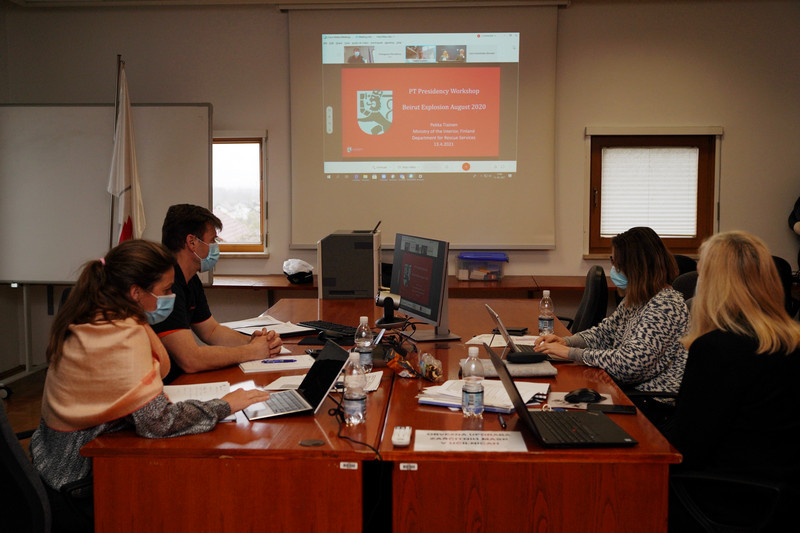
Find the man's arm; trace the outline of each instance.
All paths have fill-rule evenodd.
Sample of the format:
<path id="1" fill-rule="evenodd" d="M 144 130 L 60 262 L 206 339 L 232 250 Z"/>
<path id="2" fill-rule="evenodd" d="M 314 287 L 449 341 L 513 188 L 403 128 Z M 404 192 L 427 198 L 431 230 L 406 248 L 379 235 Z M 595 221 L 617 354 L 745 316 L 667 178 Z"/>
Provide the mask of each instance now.
<path id="1" fill-rule="evenodd" d="M 184 329 L 176 330 L 162 337 L 162 342 L 177 364 L 187 373 L 192 373 L 230 366 L 241 362 L 270 357 L 280 353 L 281 343 L 280 337 L 272 331 L 259 335 L 247 336 L 221 325 L 212 317 L 207 320 L 191 327 L 206 346 L 198 345 L 191 331 Z"/>

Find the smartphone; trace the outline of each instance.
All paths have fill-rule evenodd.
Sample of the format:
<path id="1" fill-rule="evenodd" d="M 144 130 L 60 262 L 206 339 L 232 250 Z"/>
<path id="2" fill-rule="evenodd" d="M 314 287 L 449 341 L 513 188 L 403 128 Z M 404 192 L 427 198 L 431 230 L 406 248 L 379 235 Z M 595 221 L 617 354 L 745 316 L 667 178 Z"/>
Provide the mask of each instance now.
<path id="1" fill-rule="evenodd" d="M 615 414 L 636 414 L 637 410 L 634 405 L 624 405 L 594 404 L 588 404 L 587 410 L 592 411 L 598 411 L 606 413 Z"/>

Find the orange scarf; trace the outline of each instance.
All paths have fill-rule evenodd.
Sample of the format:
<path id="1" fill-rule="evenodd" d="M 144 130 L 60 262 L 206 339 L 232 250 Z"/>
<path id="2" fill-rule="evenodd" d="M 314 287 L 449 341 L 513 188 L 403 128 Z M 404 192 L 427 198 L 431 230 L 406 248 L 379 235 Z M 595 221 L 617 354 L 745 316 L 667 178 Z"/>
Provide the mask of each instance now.
<path id="1" fill-rule="evenodd" d="M 134 412 L 156 397 L 163 389 L 162 379 L 169 371 L 170 363 L 166 350 L 152 329 L 132 318 L 120 321 L 69 325 L 70 335 L 65 342 L 62 355 L 57 364 L 48 368 L 42 403 L 42 415 L 49 428 L 61 431 L 81 430 L 118 419 Z"/>

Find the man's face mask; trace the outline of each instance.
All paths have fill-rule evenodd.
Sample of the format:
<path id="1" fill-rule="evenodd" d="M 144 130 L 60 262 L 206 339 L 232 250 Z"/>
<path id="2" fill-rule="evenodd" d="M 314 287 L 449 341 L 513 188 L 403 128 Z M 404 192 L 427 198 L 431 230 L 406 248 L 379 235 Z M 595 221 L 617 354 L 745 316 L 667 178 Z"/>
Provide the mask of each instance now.
<path id="1" fill-rule="evenodd" d="M 198 240 L 204 244 L 209 248 L 209 252 L 205 258 L 201 258 L 196 252 L 192 252 L 201 260 L 200 272 L 206 272 L 212 270 L 218 261 L 220 254 L 219 244 L 215 242 L 207 243 L 198 238 Z"/>

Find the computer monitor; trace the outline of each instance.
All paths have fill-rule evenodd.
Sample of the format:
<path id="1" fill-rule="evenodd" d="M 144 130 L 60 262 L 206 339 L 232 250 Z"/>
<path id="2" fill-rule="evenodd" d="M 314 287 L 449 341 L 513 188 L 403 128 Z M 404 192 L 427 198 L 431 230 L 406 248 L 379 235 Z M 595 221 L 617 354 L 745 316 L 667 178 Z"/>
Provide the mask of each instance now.
<path id="1" fill-rule="evenodd" d="M 448 294 L 448 283 L 447 285 L 449 242 L 397 233 L 395 242 L 390 293 L 399 295 L 401 299 L 398 310 L 403 313 L 424 323 L 435 326 L 433 330 L 419 330 L 414 333 L 413 339 L 419 341 L 444 340 L 457 340 L 461 338 L 449 331 Z"/>

